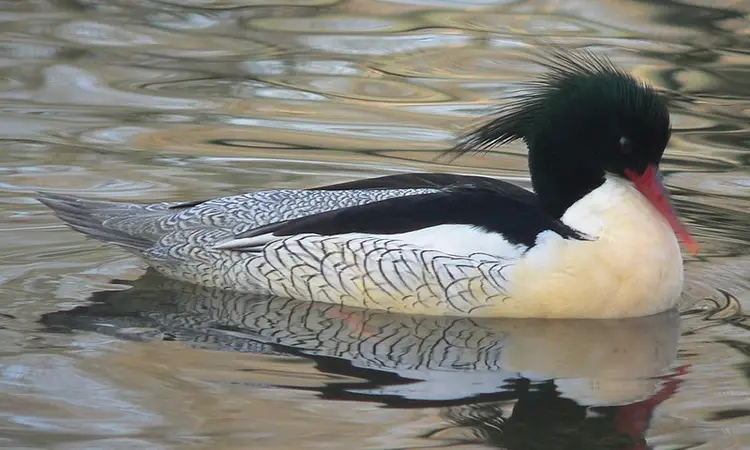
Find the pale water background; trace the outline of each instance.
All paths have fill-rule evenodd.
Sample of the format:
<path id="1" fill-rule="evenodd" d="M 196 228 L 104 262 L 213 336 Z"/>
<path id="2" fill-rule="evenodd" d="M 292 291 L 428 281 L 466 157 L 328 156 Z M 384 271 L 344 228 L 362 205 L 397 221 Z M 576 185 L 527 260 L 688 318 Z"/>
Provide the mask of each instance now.
<path id="1" fill-rule="evenodd" d="M 750 5 L 746 0 L 581 1 L 313 0 L 21 0 L 0 2 L 0 447 L 19 449 L 293 449 L 498 448 L 531 449 L 643 448 L 642 435 L 654 449 L 750 449 L 750 322 L 744 312 L 750 305 Z M 32 197 L 37 189 L 132 202 L 199 199 L 264 187 L 301 187 L 405 171 L 451 171 L 499 176 L 527 185 L 524 150 L 518 143 L 483 157 L 472 155 L 449 164 L 434 157 L 514 86 L 539 71 L 527 52 L 539 37 L 571 47 L 589 46 L 671 94 L 674 134 L 663 166 L 677 206 L 703 249 L 686 263 L 687 289 L 681 313 L 623 322 L 476 321 L 407 317 L 290 303 L 281 304 L 194 290 L 150 276 L 128 291 L 118 279 L 137 280 L 144 267 L 128 253 L 69 231 Z"/>

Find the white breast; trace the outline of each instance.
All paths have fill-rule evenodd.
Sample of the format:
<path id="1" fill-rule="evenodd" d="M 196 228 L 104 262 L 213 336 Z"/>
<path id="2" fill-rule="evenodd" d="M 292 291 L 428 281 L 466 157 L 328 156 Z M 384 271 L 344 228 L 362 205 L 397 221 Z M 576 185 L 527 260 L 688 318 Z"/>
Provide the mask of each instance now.
<path id="1" fill-rule="evenodd" d="M 508 271 L 510 300 L 496 306 L 499 314 L 509 316 L 607 318 L 644 316 L 667 310 L 675 305 L 682 290 L 683 278 L 682 258 L 678 242 L 670 226 L 649 202 L 627 180 L 609 175 L 604 184 L 571 206 L 562 218 L 563 223 L 592 237 L 587 241 L 567 240 L 551 232 L 541 233 L 534 247 Z"/>

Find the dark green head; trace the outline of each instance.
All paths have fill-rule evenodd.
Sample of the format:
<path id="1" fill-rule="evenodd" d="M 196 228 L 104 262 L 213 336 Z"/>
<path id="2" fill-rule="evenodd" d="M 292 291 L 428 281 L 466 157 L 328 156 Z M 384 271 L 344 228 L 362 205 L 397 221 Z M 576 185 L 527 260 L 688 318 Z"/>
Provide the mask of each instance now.
<path id="1" fill-rule="evenodd" d="M 552 214 L 559 217 L 573 203 L 603 183 L 606 173 L 624 176 L 628 174 L 644 174 L 649 165 L 658 166 L 670 136 L 670 122 L 666 101 L 656 91 L 623 72 L 606 59 L 598 58 L 587 52 L 565 54 L 556 51 L 542 63 L 550 70 L 542 78 L 530 84 L 528 92 L 500 108 L 497 117 L 465 138 L 454 150 L 461 152 L 488 149 L 520 138 L 526 142 L 529 150 L 529 164 L 534 188 L 543 206 Z"/>

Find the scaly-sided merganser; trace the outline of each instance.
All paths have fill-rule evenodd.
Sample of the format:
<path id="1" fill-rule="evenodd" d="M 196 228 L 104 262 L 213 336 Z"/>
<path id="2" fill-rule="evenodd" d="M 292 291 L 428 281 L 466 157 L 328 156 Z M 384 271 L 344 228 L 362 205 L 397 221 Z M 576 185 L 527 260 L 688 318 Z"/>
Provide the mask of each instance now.
<path id="1" fill-rule="evenodd" d="M 479 151 L 522 138 L 527 145 L 534 194 L 509 183 L 485 177 L 422 173 L 395 175 L 303 190 L 267 190 L 197 202 L 140 205 L 86 200 L 46 193 L 39 199 L 75 230 L 134 251 L 164 275 L 202 285 L 316 301 L 420 314 L 552 318 L 619 318 L 649 315 L 673 308 L 682 292 L 683 264 L 677 237 L 693 252 L 697 245 L 678 221 L 665 192 L 658 167 L 671 133 L 666 102 L 657 92 L 615 67 L 612 63 L 587 52 L 568 54 L 555 52 L 542 62 L 550 71 L 530 85 L 530 93 L 503 106 L 497 116 L 462 140 L 454 152 Z"/>

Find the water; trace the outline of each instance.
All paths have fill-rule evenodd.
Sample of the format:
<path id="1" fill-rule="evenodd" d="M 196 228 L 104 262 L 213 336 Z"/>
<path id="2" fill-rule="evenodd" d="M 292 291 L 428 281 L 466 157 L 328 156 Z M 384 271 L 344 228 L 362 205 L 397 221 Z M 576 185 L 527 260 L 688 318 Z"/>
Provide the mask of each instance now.
<path id="1" fill-rule="evenodd" d="M 0 448 L 26 449 L 209 448 L 213 449 L 414 448 L 596 448 L 715 449 L 750 448 L 750 323 L 744 313 L 750 306 L 750 159 L 749 4 L 739 1 L 606 2 L 497 0 L 263 1 L 35 0 L 0 4 L 0 256 Z M 398 316 L 303 303 L 270 301 L 199 289 L 147 275 L 138 260 L 119 249 L 90 240 L 65 228 L 32 198 L 37 189 L 134 202 L 197 199 L 262 187 L 301 187 L 412 170 L 448 171 L 492 175 L 528 185 L 524 148 L 516 143 L 486 156 L 469 156 L 450 163 L 435 156 L 499 99 L 539 69 L 527 56 L 540 38 L 572 47 L 589 46 L 671 94 L 674 134 L 663 166 L 677 207 L 701 245 L 701 255 L 686 262 L 687 287 L 680 313 L 626 321 L 565 322 L 497 321 Z"/>

